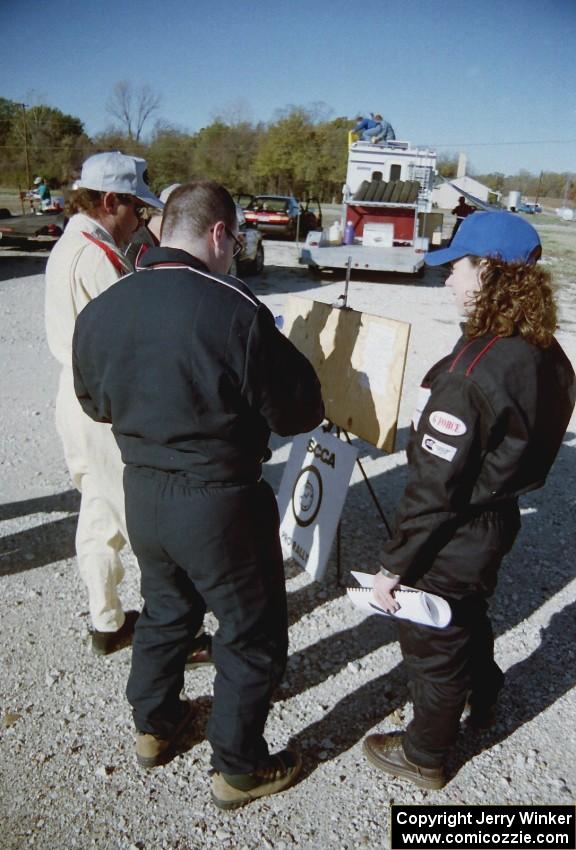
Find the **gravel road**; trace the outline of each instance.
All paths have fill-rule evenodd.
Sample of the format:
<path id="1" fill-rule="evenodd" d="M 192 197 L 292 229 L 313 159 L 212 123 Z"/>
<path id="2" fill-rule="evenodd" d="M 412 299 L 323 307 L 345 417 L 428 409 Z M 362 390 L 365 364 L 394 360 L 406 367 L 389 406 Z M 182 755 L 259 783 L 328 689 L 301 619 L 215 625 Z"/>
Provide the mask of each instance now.
<path id="1" fill-rule="evenodd" d="M 389 804 L 568 804 L 576 797 L 576 639 L 574 562 L 576 491 L 576 419 L 572 423 L 546 488 L 522 499 L 523 528 L 515 549 L 505 563 L 493 606 L 497 659 L 508 675 L 497 726 L 491 732 L 461 735 L 448 766 L 452 779 L 442 791 L 426 792 L 379 774 L 362 757 L 361 740 L 369 732 L 402 729 L 411 714 L 393 622 L 363 615 L 350 606 L 341 588 L 350 567 L 375 571 L 385 531 L 356 469 L 343 514 L 341 579 L 332 557 L 325 584 L 314 583 L 290 562 L 286 566 L 291 628 L 288 672 L 271 711 L 266 734 L 274 750 L 292 742 L 302 750 L 306 769 L 295 788 L 232 813 L 222 813 L 209 802 L 209 746 L 202 736 L 211 701 L 213 673 L 207 670 L 186 673 L 186 691 L 198 706 L 198 723 L 172 763 L 149 773 L 138 769 L 134 758 L 131 717 L 123 694 L 131 657 L 129 648 L 102 660 L 89 651 L 87 602 L 72 556 L 78 499 L 69 484 L 52 418 L 58 371 L 48 352 L 43 334 L 43 253 L 0 251 L 2 410 L 0 434 L 2 556 L 0 560 L 0 812 L 3 850 L 195 850 L 199 848 L 338 850 L 389 847 Z M 427 366 L 450 348 L 458 333 L 450 294 L 442 287 L 443 271 L 431 270 L 415 285 L 389 277 L 352 282 L 348 302 L 354 308 L 411 322 L 412 328 L 396 452 L 386 456 L 359 442 L 364 465 L 390 520 L 405 480 L 405 439 L 418 383 Z M 289 291 L 331 303 L 343 290 L 342 280 L 313 280 L 296 263 L 294 245 L 266 242 L 266 273 L 251 281 L 255 292 L 278 314 Z M 558 338 L 576 363 L 576 226 L 543 225 L 546 260 L 559 274 L 562 329 Z M 277 438 L 266 475 L 276 488 L 289 450 L 289 442 Z M 123 595 L 127 607 L 139 606 L 137 564 L 129 553 Z"/>

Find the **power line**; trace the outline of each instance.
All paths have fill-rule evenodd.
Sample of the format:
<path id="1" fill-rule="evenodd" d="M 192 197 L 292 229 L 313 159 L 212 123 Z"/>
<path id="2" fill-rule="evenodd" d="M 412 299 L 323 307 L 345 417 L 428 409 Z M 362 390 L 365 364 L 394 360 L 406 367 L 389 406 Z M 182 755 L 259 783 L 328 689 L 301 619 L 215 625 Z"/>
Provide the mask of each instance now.
<path id="1" fill-rule="evenodd" d="M 478 147 L 501 146 L 535 145 L 556 144 L 571 144 L 576 143 L 576 139 L 571 139 L 557 140 L 531 140 L 513 141 L 491 142 L 473 142 L 451 143 L 427 143 L 432 147 L 453 147 L 457 148 L 464 147 Z"/>

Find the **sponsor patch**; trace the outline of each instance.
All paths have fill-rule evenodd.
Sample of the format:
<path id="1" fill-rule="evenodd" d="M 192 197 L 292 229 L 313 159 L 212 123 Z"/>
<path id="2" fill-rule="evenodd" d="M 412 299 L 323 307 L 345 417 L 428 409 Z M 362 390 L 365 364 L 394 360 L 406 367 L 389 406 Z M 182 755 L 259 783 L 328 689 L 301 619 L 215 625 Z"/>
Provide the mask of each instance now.
<path id="1" fill-rule="evenodd" d="M 431 393 L 430 388 L 420 386 L 417 394 L 416 405 L 412 418 L 412 424 L 415 430 L 417 430 L 422 413 L 427 403 Z"/>
<path id="2" fill-rule="evenodd" d="M 440 458 L 451 462 L 457 452 L 457 448 L 438 440 L 434 437 L 428 434 L 424 434 L 422 442 L 422 448 L 426 451 Z"/>
<path id="3" fill-rule="evenodd" d="M 434 429 L 440 433 L 453 436 L 461 436 L 467 432 L 467 426 L 462 420 L 452 414 L 438 410 L 432 412 L 429 416 L 429 422 Z"/>

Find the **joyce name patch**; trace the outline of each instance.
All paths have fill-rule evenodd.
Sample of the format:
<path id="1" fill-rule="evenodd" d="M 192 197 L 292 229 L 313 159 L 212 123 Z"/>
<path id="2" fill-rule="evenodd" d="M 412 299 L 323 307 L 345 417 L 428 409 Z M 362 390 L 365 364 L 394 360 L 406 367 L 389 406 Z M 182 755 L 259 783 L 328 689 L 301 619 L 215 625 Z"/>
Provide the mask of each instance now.
<path id="1" fill-rule="evenodd" d="M 453 436 L 460 436 L 466 433 L 467 427 L 465 423 L 460 419 L 452 414 L 440 410 L 432 412 L 429 416 L 429 422 L 434 429 L 440 433 Z"/>
<path id="2" fill-rule="evenodd" d="M 438 457 L 451 462 L 457 452 L 457 448 L 438 440 L 432 436 L 427 434 L 424 434 L 422 442 L 422 448 L 426 451 Z"/>

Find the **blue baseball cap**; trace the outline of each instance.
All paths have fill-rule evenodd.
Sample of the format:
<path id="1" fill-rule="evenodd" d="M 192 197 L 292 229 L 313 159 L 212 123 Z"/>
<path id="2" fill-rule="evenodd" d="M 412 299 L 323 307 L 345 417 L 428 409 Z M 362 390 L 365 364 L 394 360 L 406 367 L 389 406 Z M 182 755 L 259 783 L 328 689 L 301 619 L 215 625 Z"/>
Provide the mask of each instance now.
<path id="1" fill-rule="evenodd" d="M 493 257 L 508 263 L 522 262 L 534 264 L 541 254 L 541 243 L 538 233 L 532 225 L 514 213 L 500 211 L 496 212 L 475 212 L 465 218 L 448 247 L 427 253 L 424 259 L 429 266 L 437 266 L 466 256 Z"/>

